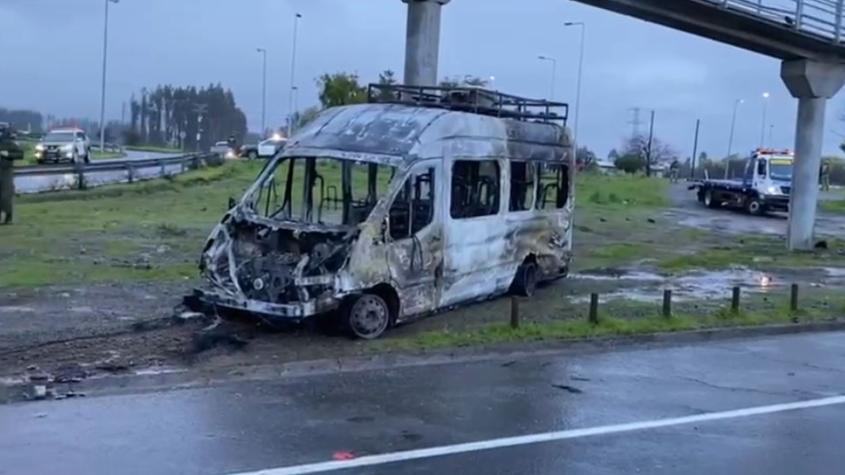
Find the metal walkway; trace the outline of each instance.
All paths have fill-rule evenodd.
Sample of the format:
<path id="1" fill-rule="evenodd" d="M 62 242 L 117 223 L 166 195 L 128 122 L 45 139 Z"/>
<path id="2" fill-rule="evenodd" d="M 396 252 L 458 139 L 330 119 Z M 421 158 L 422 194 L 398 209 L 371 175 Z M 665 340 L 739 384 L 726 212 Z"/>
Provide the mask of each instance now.
<path id="1" fill-rule="evenodd" d="M 845 46 L 843 42 L 843 0 L 573 0 L 578 2 L 606 9 L 695 34 L 785 60 L 800 59 L 809 59 L 827 62 L 845 63 Z"/>

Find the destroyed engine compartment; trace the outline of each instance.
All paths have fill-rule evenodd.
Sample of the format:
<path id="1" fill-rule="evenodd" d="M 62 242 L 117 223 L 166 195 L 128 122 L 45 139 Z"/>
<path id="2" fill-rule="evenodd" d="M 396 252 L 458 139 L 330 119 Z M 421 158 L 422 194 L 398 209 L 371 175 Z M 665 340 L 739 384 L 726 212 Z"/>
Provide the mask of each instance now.
<path id="1" fill-rule="evenodd" d="M 201 270 L 214 286 L 230 294 L 239 294 L 251 300 L 281 304 L 307 301 L 332 289 L 333 277 L 345 264 L 352 235 L 347 231 L 302 229 L 293 224 L 286 226 L 276 226 L 241 218 L 230 217 L 220 224 L 210 238 L 202 257 Z"/>

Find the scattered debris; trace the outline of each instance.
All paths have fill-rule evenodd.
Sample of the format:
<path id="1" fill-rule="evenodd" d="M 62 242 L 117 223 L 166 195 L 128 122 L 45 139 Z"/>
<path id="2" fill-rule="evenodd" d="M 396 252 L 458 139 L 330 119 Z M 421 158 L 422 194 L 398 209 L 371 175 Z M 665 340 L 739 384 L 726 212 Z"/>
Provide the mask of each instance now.
<path id="1" fill-rule="evenodd" d="M 584 382 L 588 382 L 592 380 L 589 378 L 577 376 L 571 376 L 570 379 L 574 381 Z"/>
<path id="2" fill-rule="evenodd" d="M 356 456 L 353 452 L 349 451 L 336 451 L 338 452 L 334 452 L 332 458 L 335 460 L 342 461 L 347 460 L 351 460 L 356 458 Z"/>
<path id="3" fill-rule="evenodd" d="M 506 362 L 500 365 L 503 367 L 509 367 L 515 365 L 517 362 L 514 360 Z"/>

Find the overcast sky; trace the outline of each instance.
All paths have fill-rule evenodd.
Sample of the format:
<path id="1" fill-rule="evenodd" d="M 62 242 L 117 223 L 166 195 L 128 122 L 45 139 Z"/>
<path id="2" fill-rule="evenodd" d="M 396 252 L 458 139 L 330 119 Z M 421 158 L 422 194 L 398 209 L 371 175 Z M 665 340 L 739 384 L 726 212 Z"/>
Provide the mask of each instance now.
<path id="1" fill-rule="evenodd" d="M 643 130 L 647 129 L 648 109 L 656 110 L 656 133 L 685 156 L 692 152 L 695 118 L 702 118 L 701 149 L 718 156 L 726 154 L 733 101 L 741 99 L 734 150 L 751 150 L 761 139 L 764 91 L 770 92 L 767 123 L 774 125 L 773 146 L 793 148 L 796 104 L 780 81 L 778 60 L 565 0 L 453 0 L 443 9 L 440 76 L 466 75 L 494 76 L 497 90 L 545 98 L 550 92 L 551 66 L 536 59 L 541 54 L 558 58 L 556 98 L 574 104 L 579 36 L 577 29 L 563 28 L 563 21 L 585 21 L 588 26 L 580 127 L 582 142 L 604 155 L 631 133 L 632 107 L 642 107 Z M 300 108 L 317 103 L 314 79 L 323 72 L 356 71 L 364 81 L 375 80 L 379 71 L 390 68 L 402 76 L 406 6 L 399 0 L 123 0 L 111 7 L 107 112 L 108 119 L 120 119 L 121 103 L 142 88 L 166 82 L 178 85 L 220 83 L 232 89 L 253 130 L 260 129 L 261 65 L 256 46 L 269 50 L 268 123 L 279 125 L 287 111 L 293 15 L 301 11 L 297 67 L 298 103 Z M 102 52 L 103 0 L 0 0 L 0 107 L 30 108 L 60 116 L 98 117 Z M 844 110 L 839 95 L 829 105 L 825 152 L 837 152 L 845 124 L 838 121 Z"/>

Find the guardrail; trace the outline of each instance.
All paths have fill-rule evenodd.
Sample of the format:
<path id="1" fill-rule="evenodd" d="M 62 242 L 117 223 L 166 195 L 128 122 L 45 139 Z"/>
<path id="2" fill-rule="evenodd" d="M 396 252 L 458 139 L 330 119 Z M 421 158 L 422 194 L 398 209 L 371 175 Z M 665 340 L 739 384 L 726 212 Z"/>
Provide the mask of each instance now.
<path id="1" fill-rule="evenodd" d="M 703 0 L 709 3 L 725 8 L 758 16 L 765 20 L 789 27 L 799 32 L 827 39 L 834 43 L 841 43 L 843 34 L 843 4 L 845 0 Z"/>
<path id="2" fill-rule="evenodd" d="M 222 159 L 216 154 L 192 154 L 169 157 L 142 159 L 133 159 L 111 160 L 84 164 L 28 166 L 16 167 L 14 172 L 17 193 L 30 193 L 74 189 L 85 189 L 109 184 L 126 183 L 180 174 L 213 162 L 218 162 Z"/>

